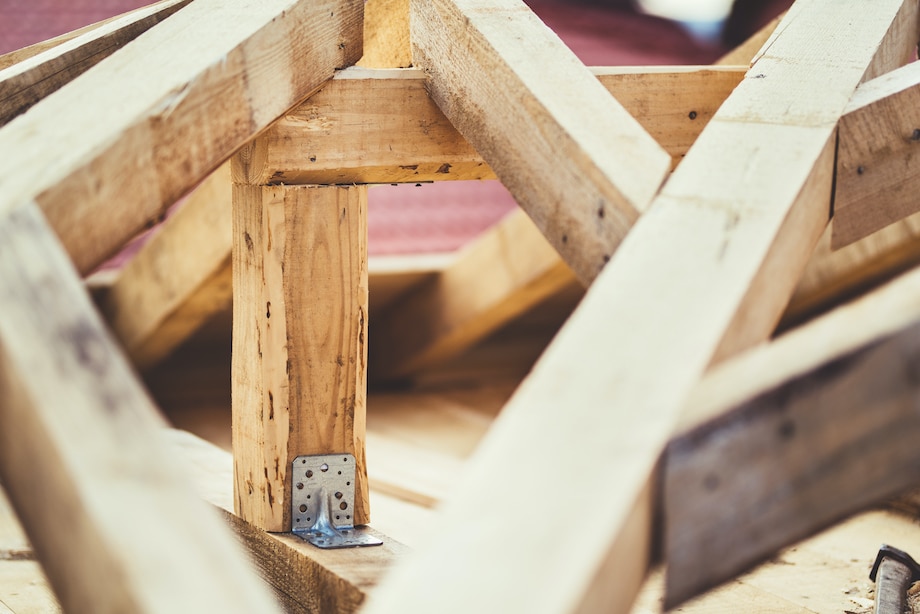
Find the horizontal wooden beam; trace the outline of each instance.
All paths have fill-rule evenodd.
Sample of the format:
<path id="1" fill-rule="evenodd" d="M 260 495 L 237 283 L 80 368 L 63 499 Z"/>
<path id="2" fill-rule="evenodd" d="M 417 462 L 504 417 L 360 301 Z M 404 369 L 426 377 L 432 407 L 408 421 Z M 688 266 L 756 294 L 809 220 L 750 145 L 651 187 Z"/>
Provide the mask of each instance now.
<path id="1" fill-rule="evenodd" d="M 405 546 L 379 533 L 373 533 L 384 542 L 382 546 L 344 550 L 322 550 L 290 534 L 268 533 L 233 514 L 233 460 L 231 454 L 189 433 L 170 429 L 164 432 L 171 449 L 189 472 L 201 496 L 216 507 L 251 555 L 253 562 L 265 580 L 275 591 L 277 597 L 288 613 L 309 613 L 350 614 L 358 610 L 370 592 L 392 565 L 408 552 Z"/>
<path id="2" fill-rule="evenodd" d="M 920 420 L 916 407 L 920 351 L 920 271 L 914 271 L 875 292 L 769 344 L 716 367 L 693 392 L 677 436 L 670 443 L 664 464 L 665 556 L 669 569 L 668 607 L 739 574 L 791 544 L 847 516 L 918 483 Z"/>
<path id="3" fill-rule="evenodd" d="M 265 133 L 263 150 L 251 153 L 244 180 L 251 183 L 317 184 L 388 183 L 495 178 L 494 172 L 448 121 L 428 95 L 422 70 L 378 70 L 352 68 L 339 72 L 333 80 L 303 104 L 286 114 Z M 597 67 L 590 70 L 672 157 L 672 166 L 680 160 L 721 103 L 742 78 L 745 67 L 680 66 L 676 67 Z"/>
<path id="4" fill-rule="evenodd" d="M 17 56 L 2 56 L 11 64 L 7 67 L 0 66 L 0 126 L 4 125 L 42 99 L 89 69 L 150 28 L 188 4 L 190 0 L 162 0 L 151 5 L 87 28 L 81 33 L 76 33 L 65 40 L 58 39 L 55 44 L 46 43 L 46 48 L 31 56 L 24 50 Z"/>
<path id="5" fill-rule="evenodd" d="M 16 164 L 6 165 L 0 177 L 0 203 L 37 201 L 81 272 L 86 273 L 214 169 L 235 150 L 332 76 L 335 69 L 353 63 L 361 55 L 362 2 L 358 0 L 324 0 L 306 3 L 293 0 L 274 0 L 253 4 L 239 1 L 196 0 L 36 105 L 0 130 L 0 151 L 17 151 Z"/>
<path id="6" fill-rule="evenodd" d="M 847 114 L 842 118 L 839 129 L 840 141 L 832 242 L 834 250 L 845 246 L 920 210 L 920 154 L 920 64 L 914 62 L 864 84 L 853 97 Z"/>
<path id="7" fill-rule="evenodd" d="M 94 310 L 69 259 L 35 203 L 16 207 L 0 207 L 0 416 L 0 477 L 64 610 L 86 612 L 277 611 L 266 590 L 251 573 L 239 549 L 192 492 L 156 436 L 162 424 L 153 405 Z"/>
<path id="8" fill-rule="evenodd" d="M 888 0 L 873 3 L 871 12 L 860 2 L 828 4 L 815 0 L 798 0 L 742 82 L 724 102 L 648 210 L 638 221 L 573 315 L 507 405 L 468 465 L 463 483 L 441 510 L 443 531 L 384 581 L 367 610 L 369 614 L 388 612 L 464 612 L 491 609 L 537 612 L 628 611 L 650 558 L 658 461 L 687 397 L 714 358 L 726 357 L 768 337 L 829 216 L 836 124 L 880 47 L 891 43 L 887 33 L 898 20 L 916 16 L 916 1 Z M 514 512 L 481 514 L 482 505 Z M 559 532 L 574 514 L 576 530 Z"/>

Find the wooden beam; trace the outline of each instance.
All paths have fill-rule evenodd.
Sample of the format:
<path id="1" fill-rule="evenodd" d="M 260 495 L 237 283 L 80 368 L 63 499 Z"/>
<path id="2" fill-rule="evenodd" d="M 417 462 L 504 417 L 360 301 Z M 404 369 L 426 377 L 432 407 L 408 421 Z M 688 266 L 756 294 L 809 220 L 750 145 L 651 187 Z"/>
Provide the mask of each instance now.
<path id="1" fill-rule="evenodd" d="M 863 292 L 920 263 L 920 214 L 915 214 L 839 250 L 833 250 L 831 246 L 832 224 L 824 233 L 803 274 L 784 314 L 780 327 L 785 328 L 795 325 Z"/>
<path id="2" fill-rule="evenodd" d="M 146 12 L 150 5 L 148 5 L 80 28 L 40 42 L 0 55 L 0 70 L 8 68 L 76 38 L 128 16 L 141 12 Z M 153 5 L 172 2 L 170 0 L 161 0 Z"/>
<path id="3" fill-rule="evenodd" d="M 364 54 L 358 65 L 369 68 L 406 68 L 412 65 L 409 20 L 409 0 L 370 0 L 365 7 L 364 48 Z"/>
<path id="4" fill-rule="evenodd" d="M 306 3 L 293 0 L 274 0 L 253 4 L 234 0 L 197 0 L 36 105 L 0 130 L 0 151 L 17 151 L 16 165 L 7 165 L 0 179 L 3 202 L 25 202 L 36 199 L 81 272 L 88 271 L 212 171 L 235 150 L 332 76 L 334 69 L 350 64 L 361 56 L 362 1 L 358 0 L 324 0 Z"/>
<path id="5" fill-rule="evenodd" d="M 71 263 L 35 203 L 0 209 L 0 397 L 0 478 L 65 611 L 186 612 L 216 610 L 241 612 L 278 611 L 265 589 L 251 573 L 241 552 L 193 494 L 157 437 L 162 421 L 90 304 Z"/>
<path id="6" fill-rule="evenodd" d="M 232 296 L 231 247 L 232 243 L 231 182 L 230 164 L 226 163 L 213 173 L 191 194 L 189 198 L 157 231 L 122 269 L 117 279 L 105 294 L 99 306 L 135 364 L 142 369 L 157 363 L 208 320 L 213 314 L 230 308 Z"/>
<path id="7" fill-rule="evenodd" d="M 302 106 L 280 120 L 264 138 L 272 141 L 267 150 L 275 165 L 291 164 L 292 171 L 279 172 L 284 183 L 295 183 L 298 178 L 335 183 L 349 183 L 353 180 L 400 181 L 430 180 L 459 177 L 458 147 L 473 152 L 428 98 L 419 71 L 375 71 L 348 68 Z M 231 300 L 229 253 L 231 241 L 225 210 L 230 199 L 229 181 L 212 174 L 127 265 L 101 305 L 115 331 L 140 369 L 152 366 L 192 334 L 215 313 L 227 309 Z M 593 68 L 600 82 L 617 94 L 656 138 L 660 138 L 677 164 L 699 132 L 738 81 L 741 73 L 733 68 L 715 71 L 698 67 L 676 67 L 659 70 L 643 68 Z M 478 331 L 451 352 L 457 352 L 527 307 L 522 300 L 537 304 L 540 294 L 522 294 L 509 288 L 508 302 L 518 306 L 501 309 L 502 317 L 477 323 Z M 543 243 L 523 212 L 515 212 L 510 233 L 530 243 Z M 545 293 L 551 292 L 550 286 L 564 280 L 554 272 L 565 265 L 555 263 L 546 268 Z M 308 114 L 325 127 L 317 133 L 302 130 Z M 306 172 L 304 166 L 315 153 L 317 170 Z M 475 166 L 481 172 L 492 173 L 477 156 Z M 452 166 L 449 174 L 435 171 L 446 164 Z M 426 176 L 426 164 L 415 165 L 423 155 L 431 172 Z M 428 138 L 439 133 L 453 135 L 448 139 Z M 305 147 L 308 155 L 294 155 Z M 375 290 L 372 305 L 380 294 Z M 379 120 L 386 113 L 391 119 Z"/>
<path id="8" fill-rule="evenodd" d="M 848 112 L 841 121 L 839 131 L 840 141 L 833 226 L 832 247 L 838 249 L 919 211 L 920 201 L 917 197 L 920 180 L 920 107 L 920 64 L 914 62 L 864 84 L 851 101 Z"/>
<path id="9" fill-rule="evenodd" d="M 795 542 L 847 516 L 916 484 L 920 461 L 916 440 L 920 434 L 920 418 L 916 410 L 918 383 L 916 368 L 920 361 L 920 271 L 915 271 L 875 292 L 769 344 L 716 367 L 694 391 L 676 437 L 670 442 L 664 467 L 665 557 L 669 567 L 667 608 L 740 573 Z"/>
<path id="10" fill-rule="evenodd" d="M 274 590 L 285 611 L 292 614 L 309 613 L 350 614 L 358 610 L 370 592 L 392 565 L 408 552 L 405 546 L 375 531 L 374 535 L 384 541 L 383 546 L 345 550 L 322 550 L 290 534 L 270 534 L 233 514 L 233 459 L 229 453 L 187 432 L 170 429 L 165 432 L 170 448 L 190 474 L 202 498 L 216 507 L 249 552 L 262 577 Z"/>
<path id="11" fill-rule="evenodd" d="M 44 44 L 45 48 L 40 52 L 30 56 L 24 51 L 6 61 L 21 59 L 14 65 L 0 68 L 0 127 L 28 109 L 37 102 L 58 89 L 101 61 L 138 36 L 188 4 L 190 0 L 162 0 L 151 5 L 87 28 L 80 33 L 63 40 L 57 39 Z"/>
<path id="12" fill-rule="evenodd" d="M 349 453 L 356 457 L 357 469 L 353 511 L 355 524 L 367 524 L 369 517 L 364 441 L 366 400 L 367 272 L 366 187 L 280 186 L 234 185 L 233 443 L 235 467 L 235 507 L 239 515 L 264 531 L 291 531 L 291 466 L 297 455 Z"/>
<path id="13" fill-rule="evenodd" d="M 468 466 L 464 481 L 441 511 L 442 532 L 383 582 L 366 612 L 464 612 L 488 609 L 539 612 L 627 611 L 643 579 L 649 562 L 658 460 L 690 392 L 712 360 L 766 339 L 829 215 L 836 123 L 894 23 L 915 14 L 916 1 L 889 0 L 874 3 L 870 13 L 861 2 L 828 3 L 799 0 L 786 16 L 767 48 L 709 123 L 645 215 L 641 217 L 573 315 L 503 411 Z M 496 513 L 481 514 L 484 505 Z"/>
<path id="14" fill-rule="evenodd" d="M 504 324 L 575 281 L 574 275 L 523 211 L 516 210 L 464 248 L 450 267 L 396 302 L 379 317 L 375 317 L 374 340 L 370 355 L 370 378 L 377 380 L 404 377 L 444 361 L 464 351 Z"/>
<path id="15" fill-rule="evenodd" d="M 352 68 L 342 71 L 319 92 L 275 123 L 258 142 L 260 149 L 247 154 L 250 159 L 244 175 L 249 183 L 319 184 L 386 183 L 481 179 L 495 179 L 495 173 L 469 143 L 462 137 L 428 96 L 423 72 L 416 70 L 375 70 Z M 672 165 L 676 165 L 723 101 L 741 79 L 745 69 L 737 67 L 681 66 L 673 67 L 597 67 L 590 70 L 672 157 Z"/>
<path id="16" fill-rule="evenodd" d="M 490 165 L 500 179 L 583 283 L 590 283 L 607 262 L 629 228 L 648 205 L 669 171 L 669 156 L 623 107 L 612 98 L 561 40 L 520 0 L 494 0 L 487 5 L 471 0 L 431 0 L 410 2 L 414 64 L 425 70 L 430 96 L 449 120 Z"/>

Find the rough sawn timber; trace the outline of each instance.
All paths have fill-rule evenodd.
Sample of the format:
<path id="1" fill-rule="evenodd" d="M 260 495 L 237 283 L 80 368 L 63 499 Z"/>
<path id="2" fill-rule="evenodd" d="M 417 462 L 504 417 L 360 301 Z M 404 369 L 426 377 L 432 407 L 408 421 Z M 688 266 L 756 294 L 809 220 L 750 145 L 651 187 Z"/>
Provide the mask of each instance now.
<path id="1" fill-rule="evenodd" d="M 520 0 L 412 0 L 410 7 L 414 64 L 426 71 L 428 92 L 444 114 L 490 166 L 575 273 L 587 285 L 604 266 L 628 230 L 656 194 L 669 169 L 669 157 L 629 113 L 611 97 L 563 42 Z"/>
<path id="2" fill-rule="evenodd" d="M 78 612 L 277 612 L 269 593 L 248 567 L 242 551 L 197 498 L 157 436 L 163 425 L 151 402 L 93 308 L 68 257 L 36 204 L 0 207 L 0 419 L 0 477 L 64 610 Z"/>
<path id="3" fill-rule="evenodd" d="M 335 69 L 352 63 L 361 57 L 362 7 L 361 0 L 272 0 L 255 3 L 239 0 L 196 0 L 37 104 L 0 130 L 0 151 L 17 151 L 17 164 L 7 166 L 0 176 L 1 203 L 37 201 L 81 272 L 87 272 L 190 189 L 242 145 L 331 77 Z"/>
<path id="4" fill-rule="evenodd" d="M 920 201 L 917 196 L 920 185 L 920 63 L 913 62 L 862 85 L 852 100 L 846 116 L 841 120 L 839 131 L 838 169 L 834 213 L 832 247 L 838 249 L 919 211 Z"/>
<path id="5" fill-rule="evenodd" d="M 785 547 L 857 511 L 895 495 L 916 483 L 920 466 L 918 397 L 920 352 L 920 272 L 915 270 L 878 290 L 766 345 L 716 366 L 694 390 L 675 438 L 670 442 L 664 465 L 665 559 L 676 572 L 668 581 L 668 597 L 671 605 L 733 577 Z"/>
<path id="6" fill-rule="evenodd" d="M 368 523 L 369 515 L 365 445 L 367 334 L 367 203 L 365 186 L 252 186 L 235 183 L 233 201 L 234 264 L 233 268 L 234 310 L 232 395 L 235 509 L 242 518 L 267 531 L 282 532 L 291 531 L 292 464 L 297 455 L 353 453 L 357 464 L 354 502 L 349 502 L 356 526 Z"/>
<path id="7" fill-rule="evenodd" d="M 162 0 L 151 5 L 89 27 L 83 34 L 77 34 L 29 57 L 25 57 L 25 50 L 18 55 L 3 56 L 9 64 L 6 68 L 0 65 L 0 127 L 26 111 L 34 104 L 84 72 L 150 28 L 188 4 L 190 0 Z"/>
<path id="8" fill-rule="evenodd" d="M 500 415 L 469 464 L 463 482 L 441 511 L 442 532 L 390 574 L 371 599 L 367 613 L 502 610 L 537 612 L 627 611 L 644 577 L 650 556 L 657 466 L 673 426 L 690 393 L 710 363 L 767 338 L 829 216 L 836 124 L 857 86 L 869 73 L 880 46 L 904 43 L 887 37 L 903 19 L 916 19 L 916 1 L 884 0 L 867 13 L 864 2 L 824 2 L 800 0 L 789 12 L 744 79 L 717 112 L 646 213 L 638 221 L 571 318 Z M 577 506 L 576 526 L 592 530 L 559 531 Z M 494 510 L 513 509 L 513 519 L 481 512 L 483 504 Z"/>
<path id="9" fill-rule="evenodd" d="M 379 533 L 373 533 L 385 542 L 379 547 L 339 550 L 322 550 L 290 534 L 272 534 L 260 529 L 233 513 L 233 459 L 229 453 L 187 432 L 168 429 L 165 434 L 171 449 L 187 469 L 201 496 L 216 507 L 251 554 L 254 563 L 265 580 L 272 587 L 288 613 L 349 614 L 358 610 L 366 596 L 395 561 L 407 551 L 405 546 Z"/>
<path id="10" fill-rule="evenodd" d="M 117 279 L 105 293 L 99 307 L 136 366 L 145 369 L 160 361 L 214 315 L 229 308 L 232 300 L 231 238 L 232 234 L 232 193 L 230 163 L 226 162 L 201 183 L 181 206 L 156 232 L 120 271 Z"/>

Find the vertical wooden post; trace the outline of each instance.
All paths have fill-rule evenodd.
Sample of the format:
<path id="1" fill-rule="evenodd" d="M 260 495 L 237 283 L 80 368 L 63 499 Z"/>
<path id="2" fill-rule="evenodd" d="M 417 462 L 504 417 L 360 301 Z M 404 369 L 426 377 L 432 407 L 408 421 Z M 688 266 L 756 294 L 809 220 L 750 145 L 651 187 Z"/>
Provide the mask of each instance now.
<path id="1" fill-rule="evenodd" d="M 291 530 L 291 463 L 297 455 L 348 452 L 357 460 L 355 524 L 367 524 L 369 513 L 364 449 L 366 394 L 367 284 L 366 187 L 234 185 L 233 197 L 234 223 L 233 434 L 235 511 L 243 518 L 268 531 Z"/>

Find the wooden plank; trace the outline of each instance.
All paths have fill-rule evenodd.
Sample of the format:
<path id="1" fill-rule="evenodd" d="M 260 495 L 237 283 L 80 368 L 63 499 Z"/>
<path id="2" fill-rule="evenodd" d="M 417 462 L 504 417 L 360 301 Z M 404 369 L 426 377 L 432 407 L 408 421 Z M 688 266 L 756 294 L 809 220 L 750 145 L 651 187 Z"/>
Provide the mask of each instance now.
<path id="1" fill-rule="evenodd" d="M 138 36 L 188 4 L 190 0 L 162 0 L 149 6 L 87 28 L 83 33 L 52 45 L 46 49 L 9 67 L 0 69 L 0 127 L 26 111 L 37 102 L 58 89 L 101 61 Z"/>
<path id="2" fill-rule="evenodd" d="M 190 196 L 174 215 L 170 217 L 123 268 L 101 302 L 101 309 L 134 363 L 143 369 L 151 366 L 163 358 L 216 313 L 230 307 L 232 296 L 230 253 L 232 244 L 231 181 L 230 164 L 226 163 L 209 176 Z"/>
<path id="3" fill-rule="evenodd" d="M 375 321 L 374 340 L 370 355 L 370 376 L 376 380 L 404 377 L 453 357 L 470 347 L 509 321 L 571 283 L 574 275 L 525 214 L 518 209 L 463 249 L 451 266 L 395 303 Z"/>
<path id="4" fill-rule="evenodd" d="M 365 7 L 364 48 L 364 54 L 358 65 L 369 68 L 406 68 L 412 65 L 409 22 L 409 0 L 370 0 Z"/>
<path id="5" fill-rule="evenodd" d="M 669 157 L 638 123 L 599 83 L 553 32 L 520 0 L 494 0 L 486 4 L 472 0 L 436 0 L 410 3 L 414 64 L 425 71 L 430 96 L 449 120 L 492 167 L 499 178 L 581 280 L 587 284 L 599 273 L 639 214 L 646 209 L 669 169 Z"/>
<path id="6" fill-rule="evenodd" d="M 866 11 L 864 3 L 799 0 L 787 15 L 767 49 L 717 112 L 647 212 L 639 220 L 571 318 L 506 407 L 471 461 L 462 484 L 441 511 L 443 532 L 389 576 L 375 595 L 368 614 L 392 612 L 507 610 L 535 612 L 626 611 L 640 585 L 650 558 L 656 466 L 678 415 L 692 389 L 713 359 L 766 339 L 828 217 L 836 123 L 893 23 L 915 10 L 917 3 L 887 0 Z M 483 505 L 510 513 L 481 514 Z"/>
<path id="7" fill-rule="evenodd" d="M 851 299 L 900 273 L 920 264 L 920 214 L 915 214 L 839 250 L 832 250 L 833 222 L 823 235 L 804 272 L 784 314 L 780 328 L 787 328 L 825 311 L 845 300 Z"/>
<path id="8" fill-rule="evenodd" d="M 665 556 L 669 566 L 667 606 L 672 606 L 765 560 L 781 549 L 855 512 L 888 498 L 915 484 L 920 462 L 916 441 L 920 433 L 920 418 L 916 411 L 918 381 L 915 368 L 920 355 L 920 271 L 913 272 L 866 297 L 771 343 L 717 367 L 694 391 L 677 436 L 670 442 L 664 468 Z"/>
<path id="9" fill-rule="evenodd" d="M 233 443 L 235 467 L 235 508 L 239 516 L 264 530 L 288 532 L 291 528 L 291 464 L 298 455 L 348 453 L 355 455 L 357 466 L 353 515 L 356 525 L 369 522 L 366 466 L 364 452 L 366 397 L 367 273 L 367 248 L 366 187 L 280 186 L 234 185 Z"/>
<path id="10" fill-rule="evenodd" d="M 274 173 L 285 185 L 305 179 L 334 183 L 377 181 L 431 180 L 463 177 L 455 143 L 476 157 L 475 168 L 491 173 L 426 95 L 419 71 L 373 71 L 349 69 L 340 73 L 332 82 L 268 131 L 268 135 L 270 164 L 289 165 L 292 170 Z M 126 267 L 102 308 L 137 365 L 143 369 L 153 365 L 198 329 L 214 312 L 223 310 L 230 300 L 230 232 L 222 212 L 230 186 L 213 176 L 202 185 Z M 733 68 L 717 71 L 696 67 L 676 67 L 648 72 L 648 68 L 593 68 L 600 82 L 615 92 L 655 137 L 662 140 L 676 165 L 723 99 L 739 81 L 741 72 Z M 519 307 L 503 308 L 503 318 L 478 323 L 480 338 L 526 307 L 520 300 L 538 301 L 540 295 L 516 293 L 507 300 Z M 522 212 L 514 214 L 518 219 L 508 221 L 512 234 L 529 243 L 544 243 Z M 374 273 L 381 260 L 371 258 L 372 310 L 385 302 L 383 273 Z M 308 114 L 324 127 L 317 133 L 304 128 L 300 113 Z M 555 263 L 547 268 L 549 285 L 558 282 L 563 265 Z M 305 174 L 304 164 L 316 153 L 318 169 Z M 446 164 L 452 167 L 450 173 L 435 172 Z M 421 150 L 428 163 L 417 164 Z M 483 241 L 483 249 L 488 249 L 495 241 Z M 445 139 L 435 136 L 440 132 L 453 135 Z M 381 121 L 383 114 L 396 117 Z"/>
<path id="11" fill-rule="evenodd" d="M 142 7 L 137 9 L 97 22 L 40 42 L 0 55 L 0 70 L 8 68 L 60 45 L 127 16 L 139 12 L 146 11 L 148 7 Z M 160 0 L 159 4 L 171 0 Z"/>
<path id="12" fill-rule="evenodd" d="M 920 203 L 916 197 L 920 183 L 920 157 L 916 154 L 920 146 L 920 64 L 914 62 L 864 84 L 853 98 L 847 113 L 840 122 L 838 162 L 832 243 L 833 249 L 838 249 L 919 211 Z"/>
<path id="13" fill-rule="evenodd" d="M 233 514 L 233 459 L 229 453 L 186 432 L 169 430 L 165 434 L 176 456 L 182 459 L 203 498 L 216 506 L 241 541 L 250 552 L 254 563 L 267 583 L 273 587 L 287 613 L 312 613 L 349 614 L 357 611 L 382 576 L 407 550 L 405 546 L 379 533 L 374 534 L 385 542 L 379 547 L 339 550 L 322 550 L 290 534 L 271 534 L 251 524 Z"/>
<path id="14" fill-rule="evenodd" d="M 293 0 L 274 0 L 254 4 L 237 0 L 197 0 L 36 105 L 0 130 L 0 151 L 17 151 L 17 164 L 7 165 L 0 179 L 3 202 L 26 202 L 35 198 L 81 271 L 88 271 L 212 171 L 235 150 L 333 75 L 333 69 L 350 64 L 361 56 L 362 1 L 354 0 L 324 0 L 306 3 Z"/>
<path id="15" fill-rule="evenodd" d="M 222 611 L 276 611 L 267 592 L 251 573 L 237 548 L 188 488 L 156 436 L 161 420 L 92 307 L 65 252 L 35 206 L 3 207 L 0 216 L 0 321 L 0 478 L 65 611 L 191 612 L 215 608 Z"/>
<path id="16" fill-rule="evenodd" d="M 496 178 L 494 172 L 462 137 L 428 96 L 424 75 L 420 70 L 375 70 L 352 68 L 342 71 L 319 92 L 275 123 L 258 142 L 260 150 L 250 152 L 245 178 L 248 183 L 321 184 L 388 183 Z M 743 67 L 678 66 L 674 67 L 598 67 L 590 69 L 604 87 L 611 92 L 672 157 L 672 165 L 676 165 L 724 99 L 743 77 Z"/>

